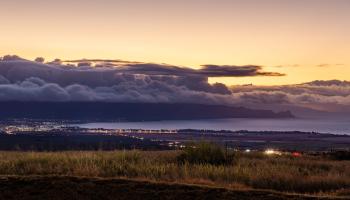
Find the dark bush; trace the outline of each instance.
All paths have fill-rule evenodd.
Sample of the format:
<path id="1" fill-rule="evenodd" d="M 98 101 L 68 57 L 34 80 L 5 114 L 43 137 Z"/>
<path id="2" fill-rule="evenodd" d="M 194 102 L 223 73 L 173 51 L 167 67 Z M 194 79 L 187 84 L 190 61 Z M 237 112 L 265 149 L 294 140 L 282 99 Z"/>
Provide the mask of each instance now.
<path id="1" fill-rule="evenodd" d="M 42 57 L 37 57 L 35 60 L 35 62 L 44 63 L 45 59 Z"/>
<path id="2" fill-rule="evenodd" d="M 177 158 L 180 163 L 184 163 L 199 164 L 208 164 L 219 165 L 232 164 L 234 159 L 234 154 L 227 151 L 217 144 L 205 142 L 202 142 L 194 144 L 188 145 L 187 146 L 183 151 Z"/>
<path id="3" fill-rule="evenodd" d="M 329 154 L 332 159 L 337 160 L 350 160 L 350 151 L 339 151 L 341 150 L 332 152 Z"/>

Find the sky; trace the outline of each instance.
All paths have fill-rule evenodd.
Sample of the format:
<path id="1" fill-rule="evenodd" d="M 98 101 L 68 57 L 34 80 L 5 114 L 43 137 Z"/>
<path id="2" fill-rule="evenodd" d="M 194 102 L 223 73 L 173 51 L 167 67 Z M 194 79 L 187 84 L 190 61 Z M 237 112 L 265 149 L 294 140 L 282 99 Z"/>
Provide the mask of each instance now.
<path id="1" fill-rule="evenodd" d="M 13 54 L 30 59 L 41 56 L 49 60 L 56 58 L 67 59 L 95 58 L 108 59 L 118 59 L 157 63 L 164 63 L 195 68 L 208 64 L 219 65 L 251 65 L 264 66 L 264 71 L 283 73 L 286 76 L 220 77 L 209 78 L 211 83 L 220 82 L 229 85 L 243 84 L 268 85 L 282 85 L 329 79 L 350 80 L 350 0 L 203 0 L 130 0 L 126 1 L 118 0 L 12 0 L 0 2 L 0 55 Z"/>

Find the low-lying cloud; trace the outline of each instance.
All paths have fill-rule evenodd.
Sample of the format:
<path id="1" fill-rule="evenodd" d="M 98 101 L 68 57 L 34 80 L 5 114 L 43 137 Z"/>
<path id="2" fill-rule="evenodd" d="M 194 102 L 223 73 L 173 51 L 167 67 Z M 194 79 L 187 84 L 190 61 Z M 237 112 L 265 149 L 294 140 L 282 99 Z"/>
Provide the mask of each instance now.
<path id="1" fill-rule="evenodd" d="M 228 87 L 222 83 L 208 84 L 208 77 L 273 76 L 282 76 L 283 74 L 272 72 L 265 72 L 261 66 L 250 65 L 246 66 L 222 65 L 204 65 L 199 69 L 195 69 L 171 65 L 133 62 L 118 60 L 88 60 L 62 61 L 49 64 L 28 61 L 15 57 L 8 57 L 0 63 L 0 101 L 93 101 L 116 102 L 148 102 L 216 104 L 240 106 L 247 106 L 257 108 L 281 108 L 300 107 L 334 111 L 345 110 L 350 107 L 350 82 L 333 80 L 334 81 L 316 81 L 297 85 L 275 86 L 236 86 Z"/>
<path id="2" fill-rule="evenodd" d="M 329 81 L 315 81 L 307 83 L 295 85 L 273 86 L 235 86 L 231 88 L 232 95 L 233 94 L 239 95 L 238 99 L 246 104 L 254 105 L 266 105 L 279 106 L 283 105 L 303 107 L 327 111 L 350 111 L 350 82 L 335 80 L 331 80 Z"/>

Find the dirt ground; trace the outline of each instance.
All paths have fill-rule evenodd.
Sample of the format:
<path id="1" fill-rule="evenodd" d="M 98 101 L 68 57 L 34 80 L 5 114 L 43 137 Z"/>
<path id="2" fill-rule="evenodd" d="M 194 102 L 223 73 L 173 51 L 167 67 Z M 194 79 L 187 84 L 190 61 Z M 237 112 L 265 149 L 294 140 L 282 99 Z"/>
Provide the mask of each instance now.
<path id="1" fill-rule="evenodd" d="M 169 200 L 173 199 L 180 200 L 205 199 L 211 200 L 220 199 L 220 200 L 229 199 L 246 200 L 244 199 L 256 200 L 279 199 L 317 199 L 319 198 L 294 195 L 289 195 L 270 191 L 252 190 L 229 190 L 221 188 L 206 187 L 190 185 L 159 183 L 121 179 L 109 179 L 66 177 L 42 177 L 37 176 L 33 177 L 0 177 L 0 199 L 13 200 L 11 199 L 32 200 L 38 200 L 42 199 L 49 200 L 99 200 L 103 199 L 114 200 L 132 200 L 136 199 L 149 200 Z"/>

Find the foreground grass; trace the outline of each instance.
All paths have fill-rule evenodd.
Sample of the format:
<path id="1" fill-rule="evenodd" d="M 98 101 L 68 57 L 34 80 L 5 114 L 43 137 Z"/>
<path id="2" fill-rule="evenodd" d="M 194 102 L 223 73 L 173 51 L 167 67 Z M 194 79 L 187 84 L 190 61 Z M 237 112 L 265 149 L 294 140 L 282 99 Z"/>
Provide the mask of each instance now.
<path id="1" fill-rule="evenodd" d="M 258 153 L 237 155 L 234 162 L 229 165 L 195 164 L 180 163 L 176 160 L 180 152 L 173 151 L 161 152 L 121 151 L 114 152 L 62 152 L 54 153 L 24 152 L 0 152 L 0 175 L 46 175 L 96 177 L 121 177 L 170 182 L 199 184 L 220 186 L 230 188 L 241 188 L 270 189 L 285 192 L 314 194 L 319 195 L 339 195 L 346 196 L 350 195 L 350 161 L 333 161 L 318 157 L 308 157 L 294 158 L 286 156 L 276 157 L 269 157 Z"/>

